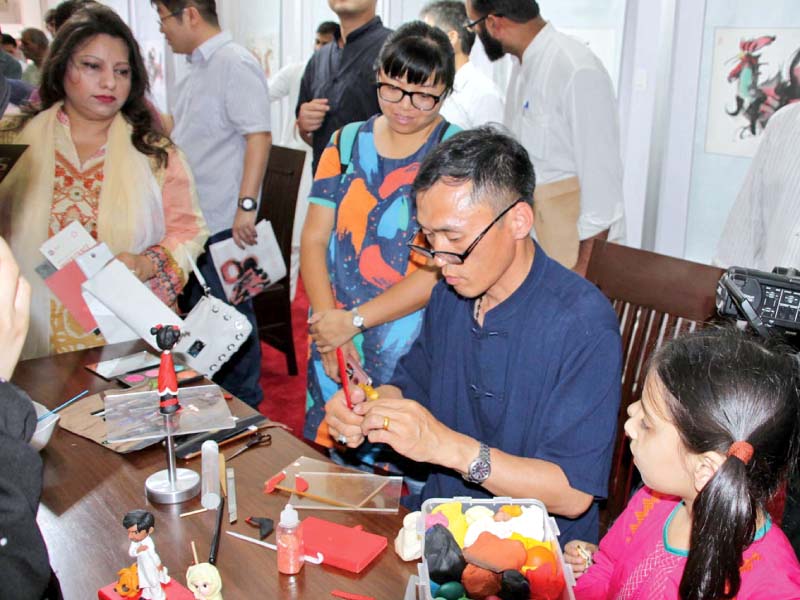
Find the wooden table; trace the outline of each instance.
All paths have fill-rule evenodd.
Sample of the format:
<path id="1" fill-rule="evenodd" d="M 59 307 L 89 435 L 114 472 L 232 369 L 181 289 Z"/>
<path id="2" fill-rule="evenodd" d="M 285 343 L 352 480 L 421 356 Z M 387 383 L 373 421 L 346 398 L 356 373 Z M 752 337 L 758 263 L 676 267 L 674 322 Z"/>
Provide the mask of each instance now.
<path id="1" fill-rule="evenodd" d="M 59 428 L 41 454 L 44 464 L 44 485 L 38 521 L 46 541 L 52 565 L 60 579 L 65 598 L 96 599 L 96 590 L 115 580 L 117 571 L 135 561 L 127 555 L 129 542 L 121 521 L 126 512 L 139 507 L 152 511 L 156 520 L 154 538 L 158 553 L 172 575 L 185 584 L 185 571 L 192 561 L 190 542 L 195 540 L 201 561 L 207 559 L 216 516 L 215 510 L 179 519 L 179 513 L 200 508 L 199 497 L 181 505 L 148 505 L 143 486 L 147 476 L 165 467 L 165 453 L 160 445 L 123 456 Z M 366 569 L 358 575 L 327 566 L 307 564 L 297 576 L 278 575 L 275 552 L 222 534 L 217 566 L 222 576 L 224 597 L 228 600 L 263 598 L 320 600 L 331 597 L 330 591 L 337 589 L 388 600 L 402 599 L 409 576 L 416 571 L 416 563 L 403 563 L 392 550 L 393 539 L 402 525 L 403 508 L 398 515 L 336 511 L 301 511 L 301 516 L 314 515 L 349 526 L 362 525 L 365 530 L 388 537 L 389 547 Z M 281 429 L 270 429 L 272 446 L 249 450 L 230 464 L 235 468 L 239 519 L 229 526 L 226 512 L 223 527 L 256 538 L 259 531 L 243 522 L 249 515 L 272 517 L 276 522 L 288 496 L 280 491 L 266 497 L 262 492 L 264 481 L 301 455 L 319 458 L 319 453 Z M 86 388 L 94 392 L 115 386 L 84 369 L 85 364 L 130 353 L 141 348 L 136 343 L 119 345 L 21 362 L 12 380 L 29 393 L 34 400 L 52 408 Z M 242 417 L 254 411 L 235 399 L 231 403 L 232 413 Z M 178 463 L 200 472 L 199 458 Z"/>

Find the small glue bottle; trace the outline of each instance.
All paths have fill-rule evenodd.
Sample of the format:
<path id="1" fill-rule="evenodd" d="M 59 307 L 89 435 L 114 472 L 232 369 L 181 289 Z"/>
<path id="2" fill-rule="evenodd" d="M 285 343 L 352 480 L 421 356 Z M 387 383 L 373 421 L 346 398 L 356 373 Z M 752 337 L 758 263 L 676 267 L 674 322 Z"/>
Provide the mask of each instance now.
<path id="1" fill-rule="evenodd" d="M 301 533 L 299 529 L 299 519 L 297 511 L 288 503 L 280 515 L 280 521 L 276 530 L 277 550 L 277 561 L 279 573 L 290 575 L 297 574 L 302 568 L 304 561 L 304 545 Z"/>

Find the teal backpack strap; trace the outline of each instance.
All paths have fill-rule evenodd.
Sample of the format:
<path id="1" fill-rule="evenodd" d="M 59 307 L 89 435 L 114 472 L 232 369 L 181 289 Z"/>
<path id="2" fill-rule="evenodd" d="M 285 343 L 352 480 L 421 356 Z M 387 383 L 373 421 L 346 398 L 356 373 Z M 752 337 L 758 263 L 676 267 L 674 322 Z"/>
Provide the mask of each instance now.
<path id="1" fill-rule="evenodd" d="M 439 142 L 445 141 L 446 140 L 453 136 L 453 135 L 462 131 L 460 127 L 452 123 L 450 123 L 445 120 L 445 123 L 447 123 L 447 127 L 442 127 Z"/>
<path id="2" fill-rule="evenodd" d="M 339 136 L 338 143 L 340 158 L 340 173 L 344 175 L 352 173 L 354 169 L 351 162 L 353 147 L 359 130 L 364 121 L 349 123 L 342 128 Z"/>

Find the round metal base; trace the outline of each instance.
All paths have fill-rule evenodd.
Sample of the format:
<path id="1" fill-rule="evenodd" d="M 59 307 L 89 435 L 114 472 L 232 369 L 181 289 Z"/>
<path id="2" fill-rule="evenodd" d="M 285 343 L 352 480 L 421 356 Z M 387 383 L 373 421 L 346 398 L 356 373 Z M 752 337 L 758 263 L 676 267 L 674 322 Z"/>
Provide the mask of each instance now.
<path id="1" fill-rule="evenodd" d="M 145 484 L 147 499 L 154 503 L 165 504 L 174 504 L 186 501 L 200 494 L 201 485 L 200 476 L 190 469 L 178 468 L 176 471 L 174 488 L 170 485 L 168 469 L 157 472 L 148 477 Z"/>

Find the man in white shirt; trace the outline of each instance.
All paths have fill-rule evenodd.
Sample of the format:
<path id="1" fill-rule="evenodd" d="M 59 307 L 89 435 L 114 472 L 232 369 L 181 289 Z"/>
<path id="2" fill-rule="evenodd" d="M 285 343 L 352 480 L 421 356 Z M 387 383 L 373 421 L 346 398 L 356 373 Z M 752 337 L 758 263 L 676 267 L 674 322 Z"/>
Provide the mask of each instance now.
<path id="1" fill-rule="evenodd" d="M 730 212 L 717 248 L 714 263 L 722 267 L 739 266 L 770 271 L 776 266 L 800 269 L 800 153 L 797 148 L 800 137 L 800 103 L 780 109 L 769 121 L 742 188 Z"/>
<path id="2" fill-rule="evenodd" d="M 179 86 L 173 113 L 174 123 L 167 119 L 166 127 L 172 138 L 185 153 L 194 175 L 201 208 L 211 233 L 207 245 L 231 237 L 240 248 L 256 243 L 255 223 L 261 187 L 271 146 L 270 105 L 267 79 L 262 68 L 250 52 L 232 41 L 230 34 L 221 31 L 218 21 L 215 0 L 150 0 L 158 12 L 161 29 L 174 53 L 188 55 L 190 70 Z M 263 397 L 259 384 L 261 351 L 252 301 L 248 300 L 237 305 L 237 309 L 248 317 L 253 327 L 250 337 L 213 379 L 249 405 L 257 407 Z M 198 259 L 198 266 L 215 297 L 228 301 L 208 251 Z M 191 308 L 202 296 L 202 288 L 192 279 L 184 293 Z"/>
<path id="3" fill-rule="evenodd" d="M 470 54 L 475 38 L 475 33 L 466 29 L 467 17 L 466 10 L 463 2 L 455 0 L 443 0 L 430 3 L 423 8 L 419 17 L 430 25 L 439 28 L 447 34 L 454 49 L 456 74 L 452 93 L 445 100 L 439 113 L 442 117 L 464 129 L 471 129 L 490 122 L 502 123 L 504 113 L 504 97 L 494 82 L 478 70 L 470 61 Z"/>
<path id="4" fill-rule="evenodd" d="M 624 239 L 624 215 L 618 117 L 613 87 L 609 76 L 597 57 L 582 43 L 559 32 L 541 17 L 538 4 L 533 0 L 467 0 L 468 27 L 476 31 L 490 60 L 497 60 L 507 53 L 516 58 L 506 98 L 504 123 L 526 148 L 534 165 L 537 181 L 534 208 L 536 237 L 547 253 L 565 266 L 583 274 L 588 260 L 588 239 L 599 238 L 620 241 Z"/>

